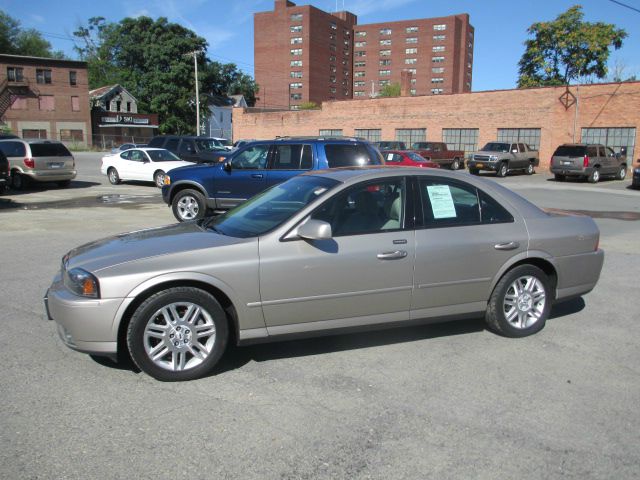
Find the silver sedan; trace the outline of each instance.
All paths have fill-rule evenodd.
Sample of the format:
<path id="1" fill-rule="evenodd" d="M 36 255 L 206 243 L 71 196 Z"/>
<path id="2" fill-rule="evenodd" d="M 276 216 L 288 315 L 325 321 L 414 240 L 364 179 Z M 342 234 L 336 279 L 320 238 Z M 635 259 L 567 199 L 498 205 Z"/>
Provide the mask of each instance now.
<path id="1" fill-rule="evenodd" d="M 49 318 L 56 321 L 61 339 L 68 347 L 92 354 L 112 356 L 128 352 L 140 369 L 159 380 L 170 381 L 195 379 L 211 372 L 231 340 L 240 344 L 360 327 L 369 329 L 391 324 L 401 326 L 414 321 L 430 322 L 483 316 L 491 330 L 509 337 L 524 337 L 542 329 L 554 302 L 588 293 L 597 283 L 605 255 L 599 247 L 599 230 L 591 218 L 547 213 L 495 182 L 456 172 L 394 167 L 375 167 L 331 170 L 303 174 L 266 191 L 219 217 L 124 234 L 90 243 L 68 253 L 45 298 Z"/>

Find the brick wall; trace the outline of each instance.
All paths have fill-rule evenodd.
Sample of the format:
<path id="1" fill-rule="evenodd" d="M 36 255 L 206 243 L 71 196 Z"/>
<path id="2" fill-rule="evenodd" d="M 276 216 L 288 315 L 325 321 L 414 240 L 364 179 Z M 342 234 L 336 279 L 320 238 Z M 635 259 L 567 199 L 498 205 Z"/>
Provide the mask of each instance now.
<path id="1" fill-rule="evenodd" d="M 559 99 L 566 87 L 553 87 L 516 90 L 491 91 L 461 94 L 324 102 L 321 110 L 292 112 L 249 113 L 241 109 L 234 109 L 234 138 L 268 139 L 280 135 L 318 135 L 319 129 L 342 129 L 344 135 L 354 135 L 354 129 L 382 129 L 382 140 L 396 139 L 396 129 L 427 128 L 427 140 L 442 141 L 442 128 L 479 128 L 478 147 L 496 139 L 498 128 L 537 128 L 541 129 L 540 146 L 541 167 L 547 167 L 552 154 L 558 144 L 580 140 L 581 128 L 598 127 L 625 127 L 640 130 L 640 82 L 572 86 L 570 90 L 578 99 L 578 103 L 566 109 Z M 640 158 L 640 147 L 635 146 L 635 158 Z"/>

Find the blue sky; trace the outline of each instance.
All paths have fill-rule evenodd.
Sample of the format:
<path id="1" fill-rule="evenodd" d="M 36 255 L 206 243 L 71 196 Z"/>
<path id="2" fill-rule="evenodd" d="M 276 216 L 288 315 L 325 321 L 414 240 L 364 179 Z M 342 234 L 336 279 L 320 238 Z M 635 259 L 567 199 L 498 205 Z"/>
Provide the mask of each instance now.
<path id="1" fill-rule="evenodd" d="M 193 30 L 209 42 L 208 57 L 225 63 L 232 62 L 245 72 L 253 75 L 253 12 L 273 10 L 273 0 L 111 0 L 107 2 L 95 2 L 84 0 L 0 0 L 0 9 L 21 21 L 23 27 L 34 28 L 42 32 L 55 49 L 63 50 L 74 59 L 72 32 L 92 16 L 104 16 L 107 20 L 116 22 L 127 16 L 147 15 L 154 18 L 164 16 Z M 551 20 L 577 2 L 572 0 L 345 0 L 343 8 L 357 14 L 359 24 L 468 13 L 475 30 L 475 55 L 472 87 L 474 91 L 515 88 L 517 79 L 517 64 L 524 50 L 523 43 L 526 38 L 526 29 L 535 21 Z M 624 65 L 624 74 L 640 76 L 640 13 L 616 4 L 609 0 L 589 0 L 581 2 L 586 20 L 612 23 L 625 29 L 629 35 L 622 49 L 612 52 L 609 65 Z M 336 0 L 296 1 L 299 4 L 310 4 L 327 11 L 335 11 Z M 620 0 L 621 2 L 640 10 L 640 0 Z M 338 8 L 342 10 L 343 0 L 338 0 Z"/>

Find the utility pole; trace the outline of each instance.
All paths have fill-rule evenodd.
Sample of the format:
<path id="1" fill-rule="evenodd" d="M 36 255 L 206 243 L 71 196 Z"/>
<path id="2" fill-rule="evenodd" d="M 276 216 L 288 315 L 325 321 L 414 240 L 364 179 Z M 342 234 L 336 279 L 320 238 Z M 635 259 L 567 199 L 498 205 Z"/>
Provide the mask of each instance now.
<path id="1" fill-rule="evenodd" d="M 199 95 L 198 69 L 197 62 L 197 55 L 202 52 L 199 50 L 195 50 L 183 55 L 188 56 L 193 55 L 194 61 L 195 82 L 196 104 L 196 135 L 198 136 L 201 134 L 200 129 L 200 118 Z"/>

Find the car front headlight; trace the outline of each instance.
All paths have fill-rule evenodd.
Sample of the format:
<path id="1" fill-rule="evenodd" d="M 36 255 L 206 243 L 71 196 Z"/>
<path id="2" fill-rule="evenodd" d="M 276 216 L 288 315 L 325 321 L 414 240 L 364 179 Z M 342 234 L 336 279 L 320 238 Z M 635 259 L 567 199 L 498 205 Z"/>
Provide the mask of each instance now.
<path id="1" fill-rule="evenodd" d="M 63 275 L 63 283 L 70 291 L 79 296 L 91 298 L 99 298 L 99 284 L 97 278 L 90 273 L 80 268 L 74 268 L 70 270 L 64 270 Z"/>
<path id="2" fill-rule="evenodd" d="M 488 158 L 490 158 L 490 161 L 495 161 L 499 158 L 497 156 L 493 155 L 492 155 Z"/>

